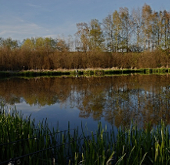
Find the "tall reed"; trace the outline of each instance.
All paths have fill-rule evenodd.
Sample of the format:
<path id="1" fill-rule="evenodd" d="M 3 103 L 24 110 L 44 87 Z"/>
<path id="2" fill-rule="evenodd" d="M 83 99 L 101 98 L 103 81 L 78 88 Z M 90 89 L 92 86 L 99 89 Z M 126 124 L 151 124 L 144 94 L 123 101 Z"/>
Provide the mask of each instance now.
<path id="1" fill-rule="evenodd" d="M 116 131 L 113 129 L 108 130 L 102 127 L 101 123 L 98 124 L 98 129 L 94 132 L 88 134 L 84 132 L 87 128 L 78 129 L 80 128 L 70 129 L 70 125 L 68 122 L 68 130 L 60 132 L 58 128 L 49 129 L 47 120 L 43 120 L 36 125 L 34 120 L 32 120 L 30 116 L 25 118 L 15 109 L 10 111 L 6 106 L 1 104 L 0 115 L 0 165 L 9 163 L 9 161 L 17 162 L 21 164 L 57 164 L 68 165 L 77 164 L 88 165 L 92 164 L 97 165 L 109 165 L 113 164 L 118 165 L 126 165 L 147 164 L 162 165 L 170 163 L 170 143 L 168 127 L 162 120 L 155 128 L 151 128 L 151 124 L 147 124 L 146 129 L 140 129 L 132 122 L 129 128 L 120 128 Z"/>

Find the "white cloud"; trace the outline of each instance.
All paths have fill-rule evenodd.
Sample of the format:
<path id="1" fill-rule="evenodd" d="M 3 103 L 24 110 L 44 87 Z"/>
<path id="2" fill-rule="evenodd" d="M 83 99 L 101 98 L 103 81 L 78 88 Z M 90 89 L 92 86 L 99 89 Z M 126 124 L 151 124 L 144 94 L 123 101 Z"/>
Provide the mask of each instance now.
<path id="1" fill-rule="evenodd" d="M 24 20 L 19 17 L 13 17 L 11 16 L 8 20 L 1 17 L 0 21 L 2 22 L 1 26 L 0 27 L 0 36 L 5 38 L 10 37 L 14 39 L 18 39 L 20 40 L 25 38 L 32 37 L 39 35 L 40 37 L 41 33 L 47 32 L 45 31 L 47 30 L 43 27 L 35 23 L 31 22 L 24 21 Z"/>
<path id="2" fill-rule="evenodd" d="M 75 22 L 67 21 L 62 24 L 58 24 L 57 22 L 53 22 L 52 24 L 41 24 L 37 22 L 32 22 L 25 19 L 20 16 L 11 16 L 7 18 L 5 17 L 0 17 L 1 26 L 0 27 L 0 37 L 6 38 L 10 37 L 13 39 L 21 40 L 32 37 L 48 37 L 57 38 L 59 34 L 60 35 L 64 35 L 67 36 L 71 34 L 74 34 L 76 29 L 76 24 Z"/>
<path id="3" fill-rule="evenodd" d="M 56 35 L 54 34 L 51 34 L 43 36 L 44 38 L 48 37 L 46 38 L 56 38 Z"/>
<path id="4" fill-rule="evenodd" d="M 37 8 L 41 8 L 41 6 L 28 3 L 27 5 L 31 7 Z"/>
<path id="5" fill-rule="evenodd" d="M 27 6 L 32 8 L 36 8 L 34 9 L 45 11 L 50 12 L 52 11 L 48 9 L 44 6 L 43 8 L 43 5 L 37 5 L 29 3 L 27 3 Z"/>
<path id="6" fill-rule="evenodd" d="M 23 35 L 27 35 L 27 36 L 31 35 L 30 36 L 38 34 L 42 31 L 43 31 L 43 28 L 33 23 L 22 23 L 24 24 L 20 24 L 16 25 L 18 24 L 11 25 L 13 24 L 9 25 L 11 24 L 6 25 L 2 25 L 0 28 L 0 34 L 2 37 L 6 37 L 6 36 L 10 37 L 14 38 L 13 37 L 17 38 L 14 36 L 17 36 L 18 40 L 20 37 L 21 39 Z"/>

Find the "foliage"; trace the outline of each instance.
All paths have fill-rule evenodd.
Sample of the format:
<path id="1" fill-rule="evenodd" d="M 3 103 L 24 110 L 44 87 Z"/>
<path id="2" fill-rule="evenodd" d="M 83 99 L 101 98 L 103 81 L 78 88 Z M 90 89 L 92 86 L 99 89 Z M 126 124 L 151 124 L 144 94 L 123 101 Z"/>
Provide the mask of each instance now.
<path id="1" fill-rule="evenodd" d="M 0 142 L 1 148 L 0 163 L 7 163 L 38 164 L 51 164 L 55 162 L 58 164 L 82 164 L 86 165 L 93 164 L 113 164 L 118 165 L 145 164 L 158 164 L 160 165 L 169 164 L 170 157 L 169 152 L 170 148 L 169 133 L 168 128 L 162 120 L 159 125 L 152 129 L 149 123 L 145 129 L 138 129 L 132 121 L 132 123 L 129 128 L 120 127 L 116 133 L 114 129 L 109 130 L 102 128 L 101 123 L 98 124 L 98 129 L 94 132 L 86 134 L 83 128 L 80 135 L 79 129 L 70 130 L 70 124 L 68 124 L 68 130 L 63 132 L 58 130 L 49 129 L 47 121 L 41 122 L 37 125 L 35 125 L 35 121 L 29 117 L 25 119 L 15 109 L 8 113 L 2 104 L 1 106 L 0 121 L 1 122 L 0 137 Z"/>
<path id="2" fill-rule="evenodd" d="M 77 31 L 75 35 L 75 41 L 69 37 L 67 40 L 58 38 L 55 39 L 46 37 L 27 38 L 21 44 L 19 41 L 8 38 L 6 39 L 0 38 L 0 70 L 16 70 L 59 69 L 59 68 L 63 69 L 96 68 L 110 68 L 114 67 L 123 68 L 147 68 L 168 67 L 170 55 L 170 12 L 166 11 L 153 11 L 149 5 L 145 4 L 142 8 L 134 9 L 130 12 L 128 8 L 121 8 L 104 18 L 102 22 L 96 19 L 91 19 L 90 23 L 77 23 Z"/>

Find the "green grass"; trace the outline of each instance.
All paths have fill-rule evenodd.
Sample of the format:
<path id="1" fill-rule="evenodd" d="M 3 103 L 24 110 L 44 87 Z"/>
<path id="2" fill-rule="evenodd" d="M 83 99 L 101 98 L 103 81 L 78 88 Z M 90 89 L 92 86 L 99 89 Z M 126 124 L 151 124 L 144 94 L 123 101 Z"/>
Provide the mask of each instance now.
<path id="1" fill-rule="evenodd" d="M 96 70 L 98 69 L 90 70 L 85 70 L 71 71 L 73 70 L 67 71 L 52 71 L 54 70 L 46 71 L 0 71 L 0 78 L 7 77 L 32 77 L 49 76 L 85 76 L 100 76 L 111 75 L 120 74 L 118 75 L 127 74 L 135 73 L 144 74 L 162 74 L 169 73 L 170 71 L 170 69 L 160 68 L 154 68 L 152 69 L 148 68 L 145 68 L 141 69 L 118 69 L 114 70 L 112 69 L 108 69 L 106 70 L 102 69 Z"/>
<path id="2" fill-rule="evenodd" d="M 8 108 L 1 104 L 0 117 L 0 164 L 8 160 L 12 158 L 20 157 L 15 161 L 20 161 L 20 164 L 54 164 L 52 160 L 55 160 L 55 164 L 60 165 L 71 164 L 75 165 L 79 164 L 88 165 L 108 165 L 112 164 L 119 165 L 138 165 L 144 164 L 163 165 L 170 164 L 170 140 L 169 138 L 170 134 L 167 127 L 163 121 L 152 129 L 149 123 L 145 129 L 138 129 L 136 125 L 132 123 L 129 128 L 119 128 L 116 132 L 114 129 L 108 130 L 102 127 L 101 123 L 98 124 L 98 129 L 94 132 L 92 132 L 87 135 L 87 128 L 77 128 L 73 130 L 70 129 L 70 124 L 68 124 L 68 130 L 64 132 L 60 132 L 58 128 L 50 130 L 46 119 L 36 125 L 34 120 L 30 117 L 24 118 L 23 115 L 16 110 L 11 110 L 10 113 Z"/>

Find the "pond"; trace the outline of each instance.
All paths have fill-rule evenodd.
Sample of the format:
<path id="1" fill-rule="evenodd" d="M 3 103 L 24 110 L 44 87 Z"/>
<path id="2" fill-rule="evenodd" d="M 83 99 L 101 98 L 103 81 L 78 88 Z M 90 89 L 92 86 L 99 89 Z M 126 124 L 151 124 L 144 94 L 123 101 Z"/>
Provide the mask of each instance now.
<path id="1" fill-rule="evenodd" d="M 55 127 L 59 126 L 59 130 L 66 130 L 68 127 L 68 122 L 70 122 L 71 128 L 81 127 L 81 124 L 88 127 L 88 130 L 92 131 L 96 129 L 99 121 L 102 122 L 103 126 L 107 125 L 108 128 L 112 127 L 117 128 L 121 126 L 129 126 L 132 120 L 140 127 L 145 127 L 145 123 L 151 122 L 152 125 L 156 125 L 161 119 L 167 123 L 165 124 L 170 124 L 170 74 L 158 75 L 137 75 L 130 74 L 132 75 L 125 75 L 102 77 L 52 77 L 54 78 L 46 77 L 39 77 L 27 79 L 25 78 L 20 78 L 0 79 L 0 99 L 6 102 L 9 107 L 15 107 L 25 115 L 23 116 L 28 116 L 31 114 L 32 118 L 35 118 L 36 122 L 46 118 L 50 127 Z"/>

